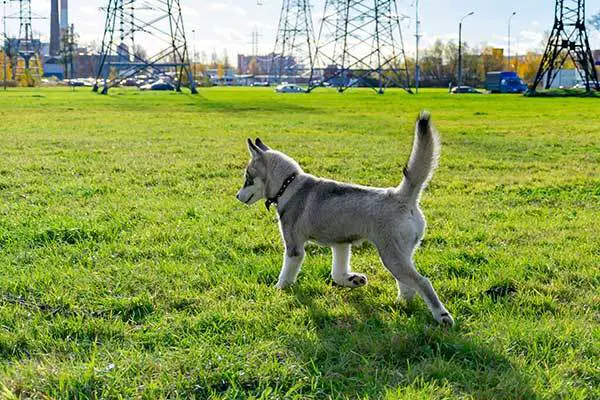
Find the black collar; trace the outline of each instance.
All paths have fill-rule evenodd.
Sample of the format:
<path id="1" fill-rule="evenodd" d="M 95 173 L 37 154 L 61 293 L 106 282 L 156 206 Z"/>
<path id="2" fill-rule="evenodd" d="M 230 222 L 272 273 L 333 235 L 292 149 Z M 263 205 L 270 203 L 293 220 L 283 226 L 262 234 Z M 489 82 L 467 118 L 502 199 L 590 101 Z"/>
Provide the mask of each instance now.
<path id="1" fill-rule="evenodd" d="M 287 177 L 283 183 L 281 187 L 275 196 L 267 199 L 265 202 L 265 207 L 266 205 L 267 210 L 269 210 L 271 205 L 273 204 L 277 204 L 278 203 L 278 199 L 282 196 L 289 185 L 294 181 L 297 176 L 297 173 L 293 173 Z"/>

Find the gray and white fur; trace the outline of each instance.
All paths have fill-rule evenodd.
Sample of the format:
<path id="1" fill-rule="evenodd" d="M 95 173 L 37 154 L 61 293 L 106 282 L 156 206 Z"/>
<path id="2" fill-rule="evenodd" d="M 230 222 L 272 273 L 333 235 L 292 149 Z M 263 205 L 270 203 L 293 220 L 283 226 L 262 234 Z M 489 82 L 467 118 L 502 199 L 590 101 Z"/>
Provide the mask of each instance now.
<path id="1" fill-rule="evenodd" d="M 413 259 L 414 250 L 420 243 L 427 223 L 419 206 L 421 192 L 429 181 L 437 164 L 440 146 L 437 133 L 430 122 L 430 113 L 422 112 L 417 120 L 413 148 L 400 186 L 391 188 L 375 188 L 355 185 L 319 178 L 304 172 L 297 162 L 283 153 L 272 150 L 257 138 L 254 143 L 248 138 L 248 147 L 252 158 L 246 169 L 246 182 L 236 196 L 241 202 L 252 204 L 263 198 L 276 200 L 280 230 L 285 245 L 284 260 L 276 287 L 282 289 L 294 283 L 298 275 L 305 254 L 304 245 L 309 240 L 332 248 L 333 260 L 331 275 L 337 285 L 354 288 L 367 285 L 367 277 L 363 274 L 352 271 L 350 266 L 351 246 L 367 239 L 375 245 L 384 265 L 396 279 L 400 298 L 410 301 L 417 292 L 426 303 L 437 321 L 442 324 L 451 326 L 455 321 L 439 299 L 429 280 L 416 270 Z M 287 187 L 281 188 L 290 176 L 296 176 Z M 283 188 L 283 193 L 277 197 Z"/>

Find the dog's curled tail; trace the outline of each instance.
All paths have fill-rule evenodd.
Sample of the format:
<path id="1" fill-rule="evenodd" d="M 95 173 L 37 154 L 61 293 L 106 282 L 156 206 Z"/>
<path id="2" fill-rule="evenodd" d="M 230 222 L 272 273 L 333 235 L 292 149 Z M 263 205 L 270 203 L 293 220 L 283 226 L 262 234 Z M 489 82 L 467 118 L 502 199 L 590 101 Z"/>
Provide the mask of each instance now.
<path id="1" fill-rule="evenodd" d="M 427 184 L 431 178 L 433 171 L 437 166 L 439 155 L 440 146 L 438 134 L 431 124 L 431 116 L 429 112 L 423 110 L 420 114 L 416 123 L 415 135 L 411 154 L 407 164 L 403 171 L 404 177 L 399 187 L 399 194 L 403 197 L 408 197 L 417 200 L 422 190 Z"/>

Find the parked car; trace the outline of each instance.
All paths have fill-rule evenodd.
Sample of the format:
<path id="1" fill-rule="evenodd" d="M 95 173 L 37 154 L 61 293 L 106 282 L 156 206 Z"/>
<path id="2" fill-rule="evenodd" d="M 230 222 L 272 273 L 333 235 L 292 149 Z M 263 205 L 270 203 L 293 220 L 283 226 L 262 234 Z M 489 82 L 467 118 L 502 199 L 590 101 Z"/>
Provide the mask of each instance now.
<path id="1" fill-rule="evenodd" d="M 77 87 L 81 87 L 85 85 L 84 82 L 84 81 L 76 79 L 65 79 L 64 81 L 68 86 Z"/>
<path id="2" fill-rule="evenodd" d="M 158 81 L 141 86 L 140 89 L 145 90 L 158 90 L 165 91 L 169 90 L 170 91 L 175 90 L 175 87 L 170 83 L 160 80 L 156 80 Z"/>
<path id="3" fill-rule="evenodd" d="M 120 85 L 122 86 L 126 86 L 130 87 L 137 86 L 137 80 L 134 78 L 129 78 L 121 80 Z"/>
<path id="4" fill-rule="evenodd" d="M 276 87 L 275 91 L 278 93 L 307 93 L 306 89 L 294 84 L 281 84 Z"/>
<path id="5" fill-rule="evenodd" d="M 452 88 L 450 93 L 453 94 L 482 94 L 481 92 L 470 86 L 457 86 Z"/>
<path id="6" fill-rule="evenodd" d="M 575 85 L 571 88 L 576 89 L 586 89 L 586 83 L 582 81 L 577 81 Z"/>

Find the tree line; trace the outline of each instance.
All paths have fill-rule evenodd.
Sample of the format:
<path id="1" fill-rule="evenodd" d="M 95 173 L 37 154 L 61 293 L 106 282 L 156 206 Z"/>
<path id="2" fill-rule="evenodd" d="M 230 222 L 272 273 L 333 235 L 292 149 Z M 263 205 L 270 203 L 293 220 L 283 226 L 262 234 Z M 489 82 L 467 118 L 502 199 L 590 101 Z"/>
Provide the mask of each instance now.
<path id="1" fill-rule="evenodd" d="M 481 48 L 473 48 L 463 41 L 462 48 L 462 84 L 473 86 L 483 86 L 487 72 L 496 71 L 514 71 L 527 82 L 532 82 L 537 72 L 542 55 L 534 52 L 518 55 L 514 53 L 509 61 L 502 49 L 498 49 L 488 46 Z M 420 86 L 429 87 L 444 87 L 458 82 L 458 44 L 452 40 L 444 42 L 438 38 L 431 47 L 423 51 L 419 61 L 421 71 L 420 78 Z M 407 58 L 407 67 L 410 72 L 415 71 L 415 58 Z"/>

